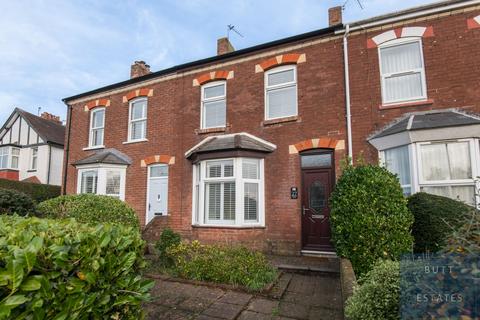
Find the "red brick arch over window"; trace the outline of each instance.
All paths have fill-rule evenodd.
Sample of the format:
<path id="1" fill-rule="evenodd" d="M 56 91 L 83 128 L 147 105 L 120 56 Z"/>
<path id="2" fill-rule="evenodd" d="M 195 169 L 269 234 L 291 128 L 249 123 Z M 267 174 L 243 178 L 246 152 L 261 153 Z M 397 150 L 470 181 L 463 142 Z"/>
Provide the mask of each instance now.
<path id="1" fill-rule="evenodd" d="M 153 95 L 153 89 L 146 88 L 143 88 L 139 89 L 133 90 L 129 92 L 124 96 L 123 97 L 123 102 L 127 102 L 135 98 L 143 96 L 148 97 L 154 96 Z"/>
<path id="2" fill-rule="evenodd" d="M 87 103 L 84 108 L 85 111 L 88 111 L 94 108 L 99 107 L 106 107 L 110 106 L 110 100 L 108 99 L 96 99 L 98 100 L 94 100 Z"/>
<path id="3" fill-rule="evenodd" d="M 390 30 L 384 32 L 373 37 L 367 39 L 367 48 L 375 48 L 385 42 L 396 39 L 400 38 L 413 37 L 430 37 L 434 36 L 433 27 L 431 26 L 426 27 L 422 26 L 415 26 L 411 27 L 403 27 Z"/>
<path id="4" fill-rule="evenodd" d="M 300 54 L 296 53 L 291 53 L 289 54 L 285 54 L 276 56 L 266 60 L 255 66 L 255 71 L 256 73 L 261 72 L 263 72 L 275 67 L 282 65 L 289 64 L 297 64 L 301 63 L 306 62 L 306 57 L 305 53 Z"/>
<path id="5" fill-rule="evenodd" d="M 175 158 L 174 156 L 166 155 L 152 155 L 152 156 L 145 157 L 147 158 L 141 160 L 141 167 L 147 167 L 148 165 L 155 164 L 166 164 L 171 165 L 175 163 Z"/>
<path id="6" fill-rule="evenodd" d="M 307 150 L 311 149 L 324 148 L 339 150 L 345 149 L 345 144 L 344 140 L 339 140 L 332 138 L 311 138 L 313 139 L 308 139 L 289 146 L 289 154 L 295 154 Z"/>
<path id="7" fill-rule="evenodd" d="M 473 29 L 480 28 L 480 15 L 477 16 L 470 19 L 467 19 L 467 28 L 469 29 Z"/>
<path id="8" fill-rule="evenodd" d="M 234 78 L 234 71 L 218 70 L 220 71 L 214 71 L 203 74 L 197 77 L 193 80 L 193 86 L 199 86 L 209 82 L 221 80 L 226 80 Z"/>

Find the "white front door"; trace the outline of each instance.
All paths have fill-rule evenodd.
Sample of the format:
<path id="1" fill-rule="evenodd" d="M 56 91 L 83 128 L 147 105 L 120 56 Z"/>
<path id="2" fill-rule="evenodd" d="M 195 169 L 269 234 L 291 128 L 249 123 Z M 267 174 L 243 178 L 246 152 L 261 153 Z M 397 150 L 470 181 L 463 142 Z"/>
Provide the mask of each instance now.
<path id="1" fill-rule="evenodd" d="M 160 215 L 167 215 L 168 207 L 168 165 L 154 165 L 149 167 L 148 172 L 149 172 L 148 183 L 147 206 L 147 219 L 146 223 L 148 224 L 155 216 Z"/>

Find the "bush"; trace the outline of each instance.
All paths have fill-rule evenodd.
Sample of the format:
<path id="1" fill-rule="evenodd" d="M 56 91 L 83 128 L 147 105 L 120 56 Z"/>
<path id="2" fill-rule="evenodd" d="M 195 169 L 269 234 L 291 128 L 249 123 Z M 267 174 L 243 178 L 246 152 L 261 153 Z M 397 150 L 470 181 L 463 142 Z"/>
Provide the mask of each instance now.
<path id="1" fill-rule="evenodd" d="M 10 215 L 15 213 L 21 216 L 24 216 L 31 212 L 35 212 L 35 204 L 33 200 L 29 196 L 24 193 L 15 190 L 7 189 L 0 189 L 0 214 L 5 214 Z"/>
<path id="2" fill-rule="evenodd" d="M 460 226 L 463 219 L 473 208 L 461 202 L 444 197 L 425 193 L 416 193 L 408 198 L 408 207 L 414 216 L 414 221 L 412 229 L 412 234 L 414 237 L 414 248 L 415 252 L 436 252 L 446 245 L 446 236 L 452 232 L 452 228 L 456 229 Z"/>
<path id="3" fill-rule="evenodd" d="M 189 279 L 229 284 L 237 286 L 239 285 L 244 286 L 251 290 L 260 290 L 275 279 L 277 272 L 268 262 L 262 253 L 250 250 L 244 247 L 232 247 L 213 245 L 202 245 L 197 240 L 190 243 L 181 243 L 176 246 L 167 249 L 167 253 L 174 259 L 174 267 L 171 269 L 174 275 Z"/>
<path id="4" fill-rule="evenodd" d="M 124 202 L 116 198 L 108 196 L 89 194 L 81 194 L 77 195 L 67 195 L 48 200 L 39 204 L 38 209 L 40 216 L 50 218 L 74 218 L 79 222 L 96 224 L 97 223 L 117 223 L 125 225 L 139 227 L 139 222 L 135 211 Z"/>
<path id="5" fill-rule="evenodd" d="M 411 251 L 413 239 L 410 233 L 410 229 L 413 222 L 413 217 L 406 205 L 406 200 L 403 195 L 402 190 L 395 175 L 382 167 L 371 165 L 361 165 L 356 167 L 350 166 L 345 167 L 342 175 L 339 179 L 331 198 L 331 219 L 332 237 L 338 255 L 350 259 L 357 276 L 369 271 L 378 258 L 397 260 L 401 254 Z"/>
<path id="6" fill-rule="evenodd" d="M 59 186 L 43 184 L 32 183 L 19 181 L 15 181 L 4 179 L 0 179 L 0 188 L 17 190 L 24 193 L 28 195 L 37 203 L 59 196 L 61 191 L 61 187 Z"/>
<path id="7" fill-rule="evenodd" d="M 181 239 L 180 235 L 169 228 L 167 228 L 162 231 L 160 238 L 157 242 L 155 246 L 158 251 L 159 259 L 159 263 L 164 267 L 171 267 L 174 262 L 173 258 L 167 254 L 167 249 L 180 244 Z"/>
<path id="8" fill-rule="evenodd" d="M 118 225 L 101 225 L 94 227 L 72 220 L 54 220 L 13 216 L 1 216 L 0 221 L 0 319 L 138 319 L 142 317 L 141 302 L 148 300 L 148 292 L 154 283 L 150 281 L 144 281 L 139 274 L 145 263 L 142 254 L 145 244 L 140 235 L 134 228 Z"/>
<path id="9" fill-rule="evenodd" d="M 469 254 L 473 256 L 478 256 L 480 253 L 480 214 L 479 210 L 471 210 L 471 213 L 463 216 L 459 227 L 455 229 L 451 229 L 447 238 L 446 244 L 442 251 L 444 253 Z"/>
<path id="10" fill-rule="evenodd" d="M 353 295 L 347 301 L 345 311 L 346 317 L 350 320 L 376 320 L 380 319 L 387 320 L 400 319 L 399 303 L 400 295 L 400 271 L 399 262 L 387 260 L 380 260 L 374 265 L 373 269 L 364 275 L 361 285 L 355 288 Z"/>

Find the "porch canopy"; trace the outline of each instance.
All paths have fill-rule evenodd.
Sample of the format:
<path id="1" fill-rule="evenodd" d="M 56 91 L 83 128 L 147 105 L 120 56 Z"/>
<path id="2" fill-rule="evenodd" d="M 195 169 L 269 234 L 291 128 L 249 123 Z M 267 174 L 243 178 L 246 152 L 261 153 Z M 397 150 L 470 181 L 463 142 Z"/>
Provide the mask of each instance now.
<path id="1" fill-rule="evenodd" d="M 112 148 L 104 149 L 96 152 L 88 156 L 73 163 L 73 166 L 79 166 L 97 164 L 125 165 L 127 166 L 131 164 L 132 160 L 128 156 L 121 152 Z"/>

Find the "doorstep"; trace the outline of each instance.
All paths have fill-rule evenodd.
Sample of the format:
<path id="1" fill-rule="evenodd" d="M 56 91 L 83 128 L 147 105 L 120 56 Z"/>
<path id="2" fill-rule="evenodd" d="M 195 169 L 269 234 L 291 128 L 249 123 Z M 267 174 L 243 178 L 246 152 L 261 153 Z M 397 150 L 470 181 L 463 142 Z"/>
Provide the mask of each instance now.
<path id="1" fill-rule="evenodd" d="M 340 259 L 336 255 L 296 256 L 285 256 L 267 255 L 267 259 L 276 267 L 280 270 L 288 272 L 307 273 L 316 273 L 326 275 L 338 276 L 340 272 Z"/>

